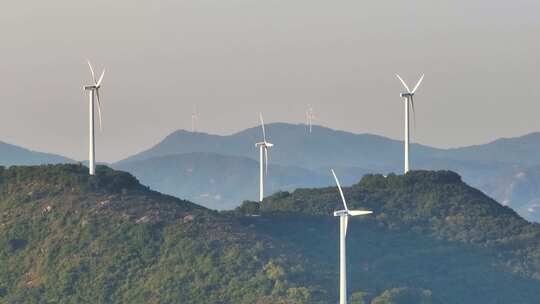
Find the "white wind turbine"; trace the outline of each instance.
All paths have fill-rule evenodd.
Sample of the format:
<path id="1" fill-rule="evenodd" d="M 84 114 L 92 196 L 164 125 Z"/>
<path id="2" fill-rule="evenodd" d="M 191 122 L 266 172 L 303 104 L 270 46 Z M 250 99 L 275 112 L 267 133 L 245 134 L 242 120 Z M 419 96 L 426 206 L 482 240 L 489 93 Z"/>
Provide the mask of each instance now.
<path id="1" fill-rule="evenodd" d="M 409 117 L 410 113 L 410 110 L 412 110 L 414 116 L 414 101 L 413 97 L 415 93 L 424 79 L 424 75 L 423 74 L 412 91 L 411 91 L 403 79 L 397 74 L 396 75 L 397 77 L 403 85 L 407 91 L 407 92 L 400 95 L 404 99 L 405 103 L 405 119 L 404 142 L 404 173 L 408 172 L 410 167 L 409 158 L 410 126 L 410 121 Z"/>
<path id="2" fill-rule="evenodd" d="M 98 100 L 97 101 L 97 106 L 99 121 L 100 131 L 102 127 L 101 105 L 100 96 L 100 90 L 103 79 L 105 72 L 105 68 L 97 81 L 95 75 L 92 65 L 88 60 L 88 64 L 92 76 L 93 84 L 91 85 L 85 85 L 83 88 L 84 90 L 89 91 L 89 175 L 95 175 L 95 146 L 94 123 L 94 99 Z"/>
<path id="3" fill-rule="evenodd" d="M 339 304 L 347 304 L 347 280 L 346 257 L 346 239 L 348 220 L 349 216 L 358 216 L 372 214 L 372 211 L 354 210 L 350 210 L 348 209 L 344 195 L 338 179 L 333 169 L 331 169 L 332 174 L 336 182 L 345 210 L 335 211 L 333 216 L 340 217 L 340 279 L 339 300 Z"/>
<path id="4" fill-rule="evenodd" d="M 262 113 L 260 113 L 260 121 L 262 129 L 263 137 L 263 141 L 255 144 L 255 146 L 259 148 L 260 152 L 260 188 L 259 201 L 262 202 L 264 197 L 264 176 L 268 171 L 268 148 L 275 146 L 271 143 L 267 142 L 266 137 L 265 128 Z"/>
<path id="5" fill-rule="evenodd" d="M 315 118 L 314 111 L 312 107 L 310 105 L 306 111 L 306 123 L 309 129 L 309 133 L 313 132 L 312 131 L 312 127 L 313 121 Z"/>
<path id="6" fill-rule="evenodd" d="M 199 113 L 196 107 L 195 109 L 192 113 L 191 118 L 191 122 L 192 132 L 196 132 L 197 130 L 198 123 Z"/>

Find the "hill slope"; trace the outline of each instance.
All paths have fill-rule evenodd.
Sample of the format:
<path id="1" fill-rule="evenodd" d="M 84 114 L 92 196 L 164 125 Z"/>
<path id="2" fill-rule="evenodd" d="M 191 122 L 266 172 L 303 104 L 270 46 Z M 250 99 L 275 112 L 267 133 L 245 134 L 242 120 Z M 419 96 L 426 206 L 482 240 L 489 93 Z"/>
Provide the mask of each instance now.
<path id="1" fill-rule="evenodd" d="M 97 177 L 88 177 L 84 167 L 74 166 L 16 167 L 0 171 L 1 186 L 0 215 L 0 302 L 5 303 L 256 303 L 281 303 L 284 298 L 302 298 L 302 292 L 310 292 L 316 284 L 305 288 L 295 283 L 310 273 L 302 270 L 303 262 L 296 259 L 293 254 L 284 256 L 283 246 L 274 245 L 270 239 L 257 236 L 229 218 L 187 202 L 153 192 L 142 186 L 130 175 L 98 166 Z M 273 272 L 287 268 L 293 277 L 278 286 Z"/>
<path id="2" fill-rule="evenodd" d="M 0 303 L 311 303 L 332 303 L 337 299 L 338 223 L 330 214 L 339 204 L 336 188 L 304 189 L 289 193 L 279 193 L 264 201 L 258 217 L 251 216 L 259 205 L 247 202 L 236 211 L 217 213 L 187 202 L 149 190 L 130 175 L 99 166 L 95 177 L 88 177 L 84 167 L 73 165 L 35 167 L 14 167 L 0 170 Z M 412 172 L 405 176 L 369 176 L 345 191 L 351 207 L 374 209 L 376 216 L 351 221 L 348 236 L 351 303 L 390 304 L 451 303 L 536 303 L 540 292 L 540 227 L 522 220 L 512 209 L 501 206 L 478 191 L 465 185 L 456 174 L 448 172 Z"/>
<path id="3" fill-rule="evenodd" d="M 536 165 L 540 164 L 540 154 L 536 152 L 540 151 L 540 132 L 536 132 L 513 138 L 503 138 L 484 144 L 440 151 L 440 156 L 445 157 L 450 157 L 456 160 L 466 160 L 486 163 L 490 162 L 509 163 L 523 165 Z"/>
<path id="4" fill-rule="evenodd" d="M 400 286 L 430 290 L 434 300 L 444 303 L 534 303 L 540 292 L 540 225 L 528 223 L 509 208 L 503 206 L 463 183 L 457 174 L 450 172 L 413 171 L 405 176 L 391 176 L 372 175 L 364 177 L 360 183 L 344 189 L 350 209 L 374 210 L 374 217 L 352 221 L 348 235 L 348 250 L 353 259 L 350 263 L 352 270 L 350 282 L 352 290 L 375 290 L 375 295 L 381 290 Z M 332 211 L 342 209 L 336 188 L 331 188 L 313 190 L 301 189 L 291 193 L 279 193 L 265 200 L 259 212 L 271 218 L 262 230 L 279 227 L 283 239 L 304 247 L 304 251 L 320 264 L 329 263 L 328 268 L 338 262 L 330 258 L 338 247 L 334 239 L 338 234 L 338 226 L 335 220 L 326 226 L 313 219 L 321 216 L 330 220 Z M 285 219 L 280 221 L 274 219 L 280 215 Z M 328 243 L 334 243 L 329 249 Z"/>
<path id="5" fill-rule="evenodd" d="M 490 182 L 486 184 L 486 191 L 498 201 L 505 205 L 510 206 L 527 219 L 539 222 L 540 218 L 540 166 L 533 166 L 529 167 L 517 167 L 505 174 L 494 176 Z"/>
<path id="6" fill-rule="evenodd" d="M 52 154 L 33 151 L 17 146 L 9 144 L 4 142 L 0 142 L 0 166 L 23 165 L 57 164 L 58 163 L 73 163 L 74 161 L 59 155 Z"/>

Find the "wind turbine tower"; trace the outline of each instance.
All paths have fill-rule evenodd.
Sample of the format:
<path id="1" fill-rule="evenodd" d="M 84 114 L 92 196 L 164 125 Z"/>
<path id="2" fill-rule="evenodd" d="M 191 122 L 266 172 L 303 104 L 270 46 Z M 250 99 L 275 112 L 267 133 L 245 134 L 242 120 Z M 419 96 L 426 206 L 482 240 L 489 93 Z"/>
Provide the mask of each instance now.
<path id="1" fill-rule="evenodd" d="M 191 118 L 191 128 L 192 132 L 197 132 L 198 123 L 199 113 L 196 107 L 195 109 L 192 113 Z"/>
<path id="2" fill-rule="evenodd" d="M 404 137 L 404 173 L 407 173 L 410 169 L 409 155 L 410 137 L 410 112 L 411 110 L 414 116 L 414 100 L 413 98 L 415 93 L 424 79 L 424 75 L 423 74 L 412 91 L 411 91 L 408 86 L 402 78 L 397 74 L 395 75 L 400 81 L 406 90 L 406 93 L 401 93 L 400 96 L 404 98 L 405 114 Z"/>
<path id="3" fill-rule="evenodd" d="M 333 215 L 340 218 L 340 277 L 339 300 L 339 304 L 347 304 L 347 275 L 346 252 L 346 238 L 348 221 L 349 217 L 354 216 L 358 216 L 372 214 L 372 211 L 354 210 L 349 210 L 347 206 L 345 198 L 339 181 L 333 169 L 330 169 L 337 185 L 342 201 L 345 210 L 335 211 Z"/>
<path id="4" fill-rule="evenodd" d="M 308 127 L 309 131 L 309 133 L 312 133 L 312 127 L 313 121 L 315 118 L 314 111 L 312 107 L 310 105 L 306 111 L 306 123 Z"/>
<path id="5" fill-rule="evenodd" d="M 88 61 L 88 66 L 89 66 L 93 82 L 93 85 L 85 85 L 83 88 L 84 90 L 89 92 L 89 174 L 94 176 L 95 172 L 95 144 L 94 123 L 95 101 L 97 101 L 97 107 L 98 113 L 100 130 L 102 127 L 102 122 L 100 94 L 100 90 L 103 79 L 105 72 L 105 68 L 98 80 L 96 80 L 95 73 L 90 61 Z"/>
<path id="6" fill-rule="evenodd" d="M 260 183 L 259 202 L 262 202 L 264 197 L 264 177 L 268 172 L 268 149 L 274 146 L 273 144 L 268 142 L 266 139 L 265 125 L 264 124 L 262 113 L 261 112 L 259 116 L 262 129 L 263 137 L 263 141 L 255 144 L 256 147 L 259 148 L 260 156 Z"/>

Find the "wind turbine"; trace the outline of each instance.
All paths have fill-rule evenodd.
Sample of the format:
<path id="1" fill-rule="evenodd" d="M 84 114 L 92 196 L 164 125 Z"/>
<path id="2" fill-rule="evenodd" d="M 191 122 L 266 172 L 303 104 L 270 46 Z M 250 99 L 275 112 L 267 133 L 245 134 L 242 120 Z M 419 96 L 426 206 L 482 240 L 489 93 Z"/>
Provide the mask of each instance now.
<path id="1" fill-rule="evenodd" d="M 339 300 L 339 304 L 347 304 L 347 281 L 346 258 L 346 239 L 348 220 L 349 216 L 358 216 L 372 214 L 372 211 L 354 210 L 349 210 L 347 206 L 345 198 L 339 181 L 333 169 L 331 169 L 332 174 L 336 182 L 345 210 L 335 211 L 333 216 L 340 217 L 340 281 Z"/>
<path id="2" fill-rule="evenodd" d="M 312 131 L 312 127 L 313 121 L 315 117 L 313 108 L 310 105 L 306 111 L 306 124 L 307 124 L 309 129 L 309 133 L 313 132 Z"/>
<path id="3" fill-rule="evenodd" d="M 89 91 L 89 174 L 94 176 L 95 172 L 95 146 L 94 123 L 94 100 L 97 99 L 97 106 L 99 121 L 100 131 L 102 128 L 102 118 L 101 111 L 100 90 L 101 86 L 105 72 L 105 68 L 97 81 L 95 75 L 92 65 L 88 60 L 88 64 L 92 76 L 93 84 L 91 85 L 86 85 L 82 88 L 86 91 Z"/>
<path id="4" fill-rule="evenodd" d="M 255 146 L 259 148 L 260 152 L 260 186 L 259 201 L 262 202 L 264 197 L 264 175 L 268 173 L 268 148 L 275 146 L 271 143 L 267 142 L 266 137 L 265 128 L 262 114 L 261 112 L 259 116 L 262 129 L 263 137 L 263 141 L 255 144 Z"/>
<path id="5" fill-rule="evenodd" d="M 408 86 L 402 78 L 396 73 L 396 76 L 400 81 L 407 91 L 406 93 L 401 93 L 400 96 L 404 98 L 405 104 L 405 120 L 404 143 L 404 173 L 408 172 L 410 167 L 409 158 L 410 124 L 409 113 L 411 109 L 414 116 L 414 101 L 413 97 L 415 93 L 424 79 L 424 75 L 423 74 L 412 91 L 411 91 Z"/>
<path id="6" fill-rule="evenodd" d="M 192 132 L 196 132 L 197 130 L 197 129 L 199 114 L 197 110 L 197 108 L 196 107 L 193 113 L 192 111 L 191 120 Z"/>

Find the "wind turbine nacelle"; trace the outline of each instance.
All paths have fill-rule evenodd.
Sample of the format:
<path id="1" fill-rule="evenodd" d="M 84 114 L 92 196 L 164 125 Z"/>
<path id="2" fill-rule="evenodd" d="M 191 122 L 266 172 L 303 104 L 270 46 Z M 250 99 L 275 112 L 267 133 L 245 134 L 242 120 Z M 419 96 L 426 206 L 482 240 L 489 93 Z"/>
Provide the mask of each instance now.
<path id="1" fill-rule="evenodd" d="M 339 210 L 341 211 L 336 211 L 334 212 L 334 216 L 339 217 L 348 215 L 348 214 L 347 210 Z"/>
<path id="2" fill-rule="evenodd" d="M 404 98 L 412 97 L 414 95 L 411 93 L 401 93 L 400 96 Z"/>
<path id="3" fill-rule="evenodd" d="M 96 89 L 96 86 L 94 85 L 87 85 L 83 86 L 83 89 L 86 90 L 92 90 Z"/>
<path id="4" fill-rule="evenodd" d="M 274 146 L 274 144 L 266 142 L 258 142 L 260 143 L 256 143 L 255 146 L 258 147 L 265 147 L 269 148 Z"/>

